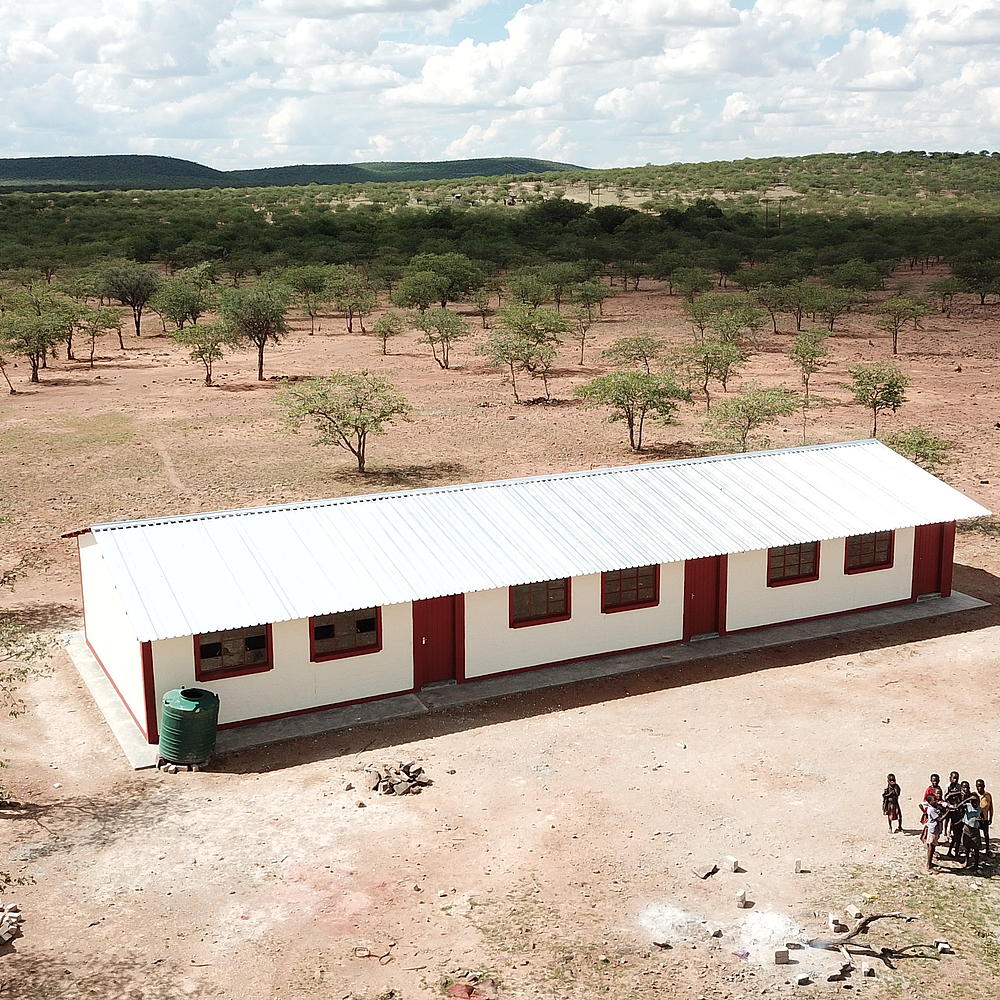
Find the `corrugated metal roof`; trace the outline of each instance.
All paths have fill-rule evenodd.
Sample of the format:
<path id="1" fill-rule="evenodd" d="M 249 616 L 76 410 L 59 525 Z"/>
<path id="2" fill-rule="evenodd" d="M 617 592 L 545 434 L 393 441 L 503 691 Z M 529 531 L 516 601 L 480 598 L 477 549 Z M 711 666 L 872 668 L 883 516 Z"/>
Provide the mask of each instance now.
<path id="1" fill-rule="evenodd" d="M 989 511 L 873 439 L 869 440 L 410 491 L 96 525 L 92 529 L 140 640 L 152 640 L 638 566 L 969 518 Z"/>

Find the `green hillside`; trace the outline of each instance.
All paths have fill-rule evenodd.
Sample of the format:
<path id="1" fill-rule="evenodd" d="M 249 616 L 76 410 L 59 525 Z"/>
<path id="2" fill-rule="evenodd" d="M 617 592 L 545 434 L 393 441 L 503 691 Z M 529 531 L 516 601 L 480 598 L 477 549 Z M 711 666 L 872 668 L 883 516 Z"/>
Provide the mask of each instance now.
<path id="1" fill-rule="evenodd" d="M 41 190 L 102 189 L 147 190 L 222 187 L 252 187 L 383 182 L 442 180 L 482 176 L 520 175 L 554 171 L 583 169 L 573 165 L 523 157 L 508 157 L 425 162 L 384 162 L 353 164 L 315 164 L 228 171 L 217 170 L 195 162 L 171 157 L 144 155 L 102 155 L 90 156 L 0 158 L 0 186 Z"/>

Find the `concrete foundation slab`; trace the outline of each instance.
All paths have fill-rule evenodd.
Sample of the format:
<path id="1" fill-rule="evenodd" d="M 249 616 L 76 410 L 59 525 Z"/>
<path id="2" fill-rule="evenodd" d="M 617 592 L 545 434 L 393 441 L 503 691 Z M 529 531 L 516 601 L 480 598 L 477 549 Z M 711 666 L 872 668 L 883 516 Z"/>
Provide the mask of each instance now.
<path id="1" fill-rule="evenodd" d="M 217 750 L 223 753 L 422 714 L 590 679 L 615 676 L 657 667 L 701 661 L 732 654 L 896 625 L 989 606 L 987 602 L 955 592 L 950 597 L 921 600 L 914 603 L 707 638 L 692 644 L 680 644 L 583 660 L 569 664 L 457 684 L 436 685 L 416 693 L 241 726 L 219 732 Z M 63 643 L 132 767 L 139 768 L 155 766 L 157 748 L 148 746 L 85 643 L 82 632 L 65 635 Z"/>

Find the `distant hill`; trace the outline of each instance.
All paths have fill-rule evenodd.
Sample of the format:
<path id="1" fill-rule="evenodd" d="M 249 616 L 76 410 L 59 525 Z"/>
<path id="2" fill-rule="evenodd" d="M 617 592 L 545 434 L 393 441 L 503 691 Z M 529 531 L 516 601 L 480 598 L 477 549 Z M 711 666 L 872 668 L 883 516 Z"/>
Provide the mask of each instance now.
<path id="1" fill-rule="evenodd" d="M 0 187 L 47 190 L 96 189 L 140 190 L 223 187 L 295 186 L 313 183 L 324 184 L 440 180 L 480 176 L 524 175 L 553 171 L 586 169 L 574 165 L 524 157 L 508 157 L 422 162 L 389 162 L 301 165 L 228 171 L 217 170 L 192 161 L 172 157 L 145 155 L 97 155 L 87 156 L 0 158 Z"/>

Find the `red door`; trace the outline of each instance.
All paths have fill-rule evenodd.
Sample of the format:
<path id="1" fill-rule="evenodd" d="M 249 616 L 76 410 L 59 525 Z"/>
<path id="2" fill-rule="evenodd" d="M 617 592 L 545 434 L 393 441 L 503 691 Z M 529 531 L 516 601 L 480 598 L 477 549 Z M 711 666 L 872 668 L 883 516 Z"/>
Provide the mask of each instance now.
<path id="1" fill-rule="evenodd" d="M 685 642 L 694 637 L 722 634 L 725 630 L 725 605 L 727 560 L 725 556 L 686 560 L 684 572 L 684 602 L 683 635 Z"/>
<path id="2" fill-rule="evenodd" d="M 457 595 L 412 602 L 414 653 L 414 687 L 418 689 L 428 684 L 458 679 L 463 666 L 464 650 L 464 596 Z"/>
<path id="3" fill-rule="evenodd" d="M 951 591 L 955 533 L 955 526 L 952 522 L 917 526 L 915 530 L 914 543 L 913 574 L 912 597 L 915 599 L 927 595 L 949 596 Z"/>

